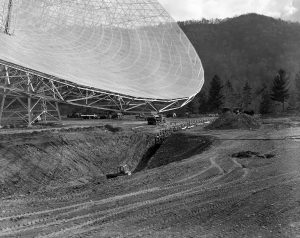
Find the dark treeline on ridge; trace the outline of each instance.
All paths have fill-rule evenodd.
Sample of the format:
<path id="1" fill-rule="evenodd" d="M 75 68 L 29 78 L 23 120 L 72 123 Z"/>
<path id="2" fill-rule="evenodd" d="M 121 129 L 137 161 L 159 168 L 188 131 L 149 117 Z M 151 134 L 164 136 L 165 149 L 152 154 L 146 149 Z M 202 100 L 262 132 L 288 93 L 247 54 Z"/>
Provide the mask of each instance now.
<path id="1" fill-rule="evenodd" d="M 283 98 L 287 109 L 296 109 L 300 102 L 299 92 L 300 88 L 295 86 L 300 85 L 295 79 L 299 80 L 300 64 L 300 23 L 287 22 L 282 20 L 255 14 L 249 14 L 229 19 L 221 20 L 217 19 L 213 20 L 208 20 L 179 22 L 180 26 L 194 46 L 202 61 L 205 72 L 205 84 L 203 90 L 186 109 L 193 113 L 202 113 L 214 110 L 205 105 L 210 99 L 211 95 L 209 95 L 212 83 L 212 79 L 218 77 L 221 84 L 222 103 L 221 107 L 242 107 L 248 110 L 253 110 L 257 112 L 271 112 L 275 109 L 277 104 L 282 106 L 281 100 L 276 100 L 272 97 L 275 77 L 276 78 L 282 69 L 285 74 L 285 90 L 288 90 L 289 97 Z"/>

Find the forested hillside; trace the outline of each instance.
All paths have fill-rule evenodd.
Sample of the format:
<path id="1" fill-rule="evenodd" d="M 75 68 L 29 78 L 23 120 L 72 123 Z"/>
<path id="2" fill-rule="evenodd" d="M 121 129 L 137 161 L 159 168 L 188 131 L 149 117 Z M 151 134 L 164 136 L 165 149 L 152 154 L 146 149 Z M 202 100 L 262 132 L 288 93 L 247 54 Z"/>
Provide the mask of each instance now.
<path id="1" fill-rule="evenodd" d="M 300 70 L 300 23 L 294 23 L 255 14 L 249 14 L 234 18 L 223 20 L 206 21 L 208 20 L 180 22 L 179 24 L 190 40 L 196 49 L 202 61 L 205 72 L 206 82 L 203 91 L 207 96 L 211 80 L 216 74 L 221 80 L 224 85 L 230 83 L 234 90 L 235 94 L 243 94 L 243 88 L 247 82 L 251 88 L 252 100 L 254 109 L 258 109 L 263 90 L 270 88 L 273 80 L 279 70 L 282 69 L 286 71 L 288 77 L 290 93 L 293 100 L 295 92 L 294 87 L 295 76 Z M 192 107 L 197 110 L 198 105 Z M 223 91 L 226 91 L 224 86 Z"/>

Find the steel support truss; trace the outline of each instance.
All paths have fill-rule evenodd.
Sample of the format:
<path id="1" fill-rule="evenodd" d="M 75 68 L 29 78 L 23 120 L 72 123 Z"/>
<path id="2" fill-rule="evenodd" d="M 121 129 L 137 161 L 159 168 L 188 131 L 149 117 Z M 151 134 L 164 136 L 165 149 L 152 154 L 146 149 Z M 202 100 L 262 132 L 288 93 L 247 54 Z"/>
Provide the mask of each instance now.
<path id="1" fill-rule="evenodd" d="M 1 97 L 0 114 L 0 126 L 17 118 L 30 126 L 38 120 L 61 120 L 59 109 L 59 103 L 63 103 L 108 111 L 137 113 L 154 111 L 160 113 L 180 108 L 190 102 L 193 98 L 187 98 L 168 100 L 140 98 L 133 97 L 86 87 L 80 86 L 48 75 L 15 65 L 0 60 L 0 93 Z"/>

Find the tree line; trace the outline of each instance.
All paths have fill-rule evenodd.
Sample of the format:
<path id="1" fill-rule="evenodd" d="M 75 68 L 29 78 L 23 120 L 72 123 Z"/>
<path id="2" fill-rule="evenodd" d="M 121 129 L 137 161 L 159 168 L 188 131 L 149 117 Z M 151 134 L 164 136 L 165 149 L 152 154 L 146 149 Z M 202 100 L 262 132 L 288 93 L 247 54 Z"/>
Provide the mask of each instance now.
<path id="1" fill-rule="evenodd" d="M 298 72 L 293 81 L 290 75 L 285 70 L 280 69 L 274 77 L 271 86 L 263 83 L 258 87 L 253 87 L 249 81 L 246 81 L 241 88 L 235 88 L 229 80 L 224 81 L 216 74 L 209 83 L 209 87 L 198 93 L 194 99 L 183 111 L 194 114 L 215 113 L 225 110 L 230 110 L 251 111 L 262 114 L 267 114 L 276 112 L 299 111 L 300 107 L 300 72 Z"/>
<path id="2" fill-rule="evenodd" d="M 181 28 L 189 38 L 201 59 L 205 73 L 205 84 L 200 95 L 197 95 L 196 101 L 190 104 L 188 110 L 197 113 L 208 112 L 213 111 L 207 102 L 212 101 L 214 97 L 220 100 L 217 96 L 210 96 L 211 82 L 213 78 L 219 77 L 221 81 L 222 107 L 248 107 L 248 109 L 259 113 L 262 106 L 268 113 L 277 112 L 281 112 L 283 107 L 285 111 L 292 110 L 298 102 L 295 78 L 296 73 L 300 71 L 300 23 L 287 22 L 269 17 L 255 14 L 248 14 L 242 16 L 221 20 L 213 20 L 209 22 L 205 20 L 195 21 L 187 21 L 180 24 Z M 289 98 L 285 100 L 284 105 L 280 102 L 272 100 L 271 95 L 272 93 L 273 81 L 280 68 L 285 70 L 289 81 L 287 86 L 288 90 Z M 212 105 L 215 103 L 208 103 Z"/>

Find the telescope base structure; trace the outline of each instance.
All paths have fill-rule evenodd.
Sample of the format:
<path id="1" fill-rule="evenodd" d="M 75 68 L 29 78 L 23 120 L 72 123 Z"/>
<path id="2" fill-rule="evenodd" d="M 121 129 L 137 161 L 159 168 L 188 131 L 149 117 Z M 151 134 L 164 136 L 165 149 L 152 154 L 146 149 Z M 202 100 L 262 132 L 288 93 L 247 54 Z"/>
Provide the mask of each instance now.
<path id="1" fill-rule="evenodd" d="M 7 89 L 6 92 L 2 95 L 1 99 L 0 118 L 1 121 L 0 128 L 6 125 L 26 125 L 30 127 L 37 122 L 45 122 L 60 121 L 61 119 L 58 104 L 57 102 L 52 102 L 38 98 L 27 97 L 27 98 L 11 93 Z"/>
<path id="2" fill-rule="evenodd" d="M 33 125 L 36 121 L 54 121 L 61 120 L 59 108 L 59 103 L 64 103 L 72 105 L 109 111 L 122 112 L 129 112 L 136 113 L 153 111 L 160 113 L 177 109 L 184 106 L 194 98 L 171 99 L 171 100 L 156 99 L 138 98 L 100 90 L 96 89 L 83 87 L 57 78 L 16 65 L 11 64 L 0 60 L 0 98 L 1 102 L 0 109 L 0 126 L 7 124 L 11 124 L 17 121 L 21 121 L 29 126 Z"/>

